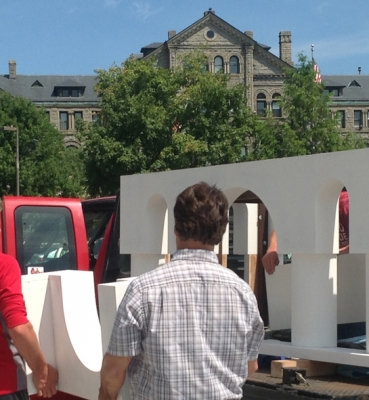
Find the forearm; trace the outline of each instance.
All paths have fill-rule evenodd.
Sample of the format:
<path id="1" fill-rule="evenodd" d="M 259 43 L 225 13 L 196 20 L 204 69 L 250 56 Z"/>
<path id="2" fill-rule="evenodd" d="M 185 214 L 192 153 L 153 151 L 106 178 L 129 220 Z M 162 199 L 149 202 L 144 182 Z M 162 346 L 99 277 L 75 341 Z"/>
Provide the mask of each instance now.
<path id="1" fill-rule="evenodd" d="M 277 252 L 278 254 L 278 249 L 277 238 L 275 230 L 274 229 L 271 233 L 269 240 L 269 244 L 268 246 L 267 253 L 272 252 Z"/>
<path id="2" fill-rule="evenodd" d="M 28 323 L 17 326 L 13 328 L 9 328 L 9 334 L 13 341 L 15 346 L 21 355 L 25 360 L 28 364 L 32 371 L 40 375 L 46 373 L 45 380 L 47 376 L 47 364 L 39 345 L 38 339 L 31 323 L 29 321 Z"/>
<path id="3" fill-rule="evenodd" d="M 248 375 L 249 375 L 257 371 L 258 369 L 258 361 L 257 359 L 255 360 L 248 361 Z"/>
<path id="4" fill-rule="evenodd" d="M 101 385 L 99 393 L 99 400 L 116 400 L 119 392 L 125 381 L 126 371 L 130 362 L 133 357 L 121 357 L 113 356 L 109 354 L 105 354 L 102 365 L 101 372 Z"/>

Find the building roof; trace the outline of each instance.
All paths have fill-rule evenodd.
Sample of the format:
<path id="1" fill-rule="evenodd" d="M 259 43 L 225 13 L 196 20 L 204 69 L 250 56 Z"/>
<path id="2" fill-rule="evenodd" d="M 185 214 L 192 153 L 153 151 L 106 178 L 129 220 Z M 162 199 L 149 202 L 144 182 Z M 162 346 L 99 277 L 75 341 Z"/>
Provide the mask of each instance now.
<path id="1" fill-rule="evenodd" d="M 219 28 L 243 43 L 253 44 L 256 49 L 260 49 L 269 60 L 273 60 L 276 64 L 282 68 L 285 67 L 290 67 L 290 65 L 269 51 L 271 47 L 257 42 L 250 36 L 234 27 L 227 22 L 216 15 L 215 11 L 211 10 L 204 12 L 204 16 L 180 32 L 169 38 L 166 42 L 162 43 L 156 42 L 142 48 L 143 57 L 154 54 L 158 54 L 166 45 L 178 45 L 189 36 L 193 34 L 204 26 L 209 23 Z"/>
<path id="2" fill-rule="evenodd" d="M 333 102 L 350 101 L 369 101 L 369 75 L 357 75 L 325 75 L 321 78 L 323 83 L 326 87 L 333 88 L 342 89 L 342 95 L 333 97 L 332 100 Z"/>
<path id="3" fill-rule="evenodd" d="M 0 75 L 0 89 L 14 96 L 18 96 L 26 98 L 37 103 L 56 102 L 61 103 L 66 102 L 70 103 L 93 102 L 98 102 L 99 100 L 98 95 L 94 88 L 97 83 L 97 76 L 77 75 L 73 76 L 57 75 L 16 75 L 16 79 L 10 79 L 8 75 Z M 60 87 L 79 88 L 84 87 L 83 96 L 77 97 L 65 97 L 65 98 L 56 96 L 55 88 L 62 88 Z"/>

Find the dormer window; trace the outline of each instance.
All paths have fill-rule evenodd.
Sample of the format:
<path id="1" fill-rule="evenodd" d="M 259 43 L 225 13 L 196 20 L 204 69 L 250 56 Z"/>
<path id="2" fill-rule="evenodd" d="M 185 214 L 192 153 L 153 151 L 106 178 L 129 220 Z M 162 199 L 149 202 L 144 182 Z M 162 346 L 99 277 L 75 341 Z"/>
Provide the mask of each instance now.
<path id="1" fill-rule="evenodd" d="M 43 87 L 43 85 L 39 82 L 41 81 L 37 80 L 30 86 L 33 87 Z"/>
<path id="2" fill-rule="evenodd" d="M 77 82 L 73 80 L 70 79 L 54 87 L 54 95 L 58 97 L 68 98 L 71 97 L 76 98 L 84 96 L 85 86 L 81 85 Z"/>
<path id="3" fill-rule="evenodd" d="M 74 88 L 70 87 L 68 88 L 64 87 L 62 88 L 58 87 L 60 88 L 56 88 L 56 96 L 61 97 L 82 97 L 84 92 L 84 88 L 80 87 L 78 88 Z"/>
<path id="4" fill-rule="evenodd" d="M 324 90 L 324 93 L 328 94 L 332 94 L 334 98 L 335 97 L 342 96 L 342 87 L 332 87 L 326 86 Z"/>
<path id="5" fill-rule="evenodd" d="M 354 80 L 350 82 L 348 86 L 351 87 L 355 86 L 357 87 L 361 87 L 361 85 L 355 80 Z"/>

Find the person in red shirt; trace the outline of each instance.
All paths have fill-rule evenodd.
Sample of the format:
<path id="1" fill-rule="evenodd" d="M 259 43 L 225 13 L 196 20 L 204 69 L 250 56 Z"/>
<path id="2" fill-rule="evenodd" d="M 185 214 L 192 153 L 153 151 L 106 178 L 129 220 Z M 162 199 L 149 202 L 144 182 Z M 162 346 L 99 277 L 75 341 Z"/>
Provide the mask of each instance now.
<path id="1" fill-rule="evenodd" d="M 347 190 L 343 189 L 340 195 L 339 200 L 339 254 L 344 254 L 349 252 L 349 196 Z M 263 266 L 266 272 L 270 275 L 275 272 L 275 268 L 279 263 L 277 240 L 276 232 L 273 230 L 270 237 L 269 241 L 269 245 L 266 254 L 263 256 L 262 261 Z"/>
<path id="2" fill-rule="evenodd" d="M 18 263 L 12 256 L 0 253 L 0 400 L 28 400 L 27 384 L 24 360 L 27 362 L 33 373 L 33 381 L 39 396 L 45 397 L 50 397 L 56 393 L 56 387 L 58 379 L 58 373 L 56 369 L 46 363 L 44 356 L 40 348 L 37 337 L 32 325 L 28 319 L 24 300 L 21 288 L 21 271 Z"/>

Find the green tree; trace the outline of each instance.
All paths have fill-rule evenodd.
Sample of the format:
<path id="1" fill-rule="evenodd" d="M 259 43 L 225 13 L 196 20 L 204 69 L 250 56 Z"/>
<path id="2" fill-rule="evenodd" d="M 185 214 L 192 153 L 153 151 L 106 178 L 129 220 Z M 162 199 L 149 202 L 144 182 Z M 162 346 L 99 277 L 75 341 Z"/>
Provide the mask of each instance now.
<path id="1" fill-rule="evenodd" d="M 333 118 L 329 107 L 330 95 L 324 93 L 324 84 L 316 82 L 313 62 L 309 61 L 303 54 L 299 54 L 298 63 L 295 68 L 286 68 L 286 79 L 284 83 L 284 90 L 280 100 L 284 118 L 273 118 L 268 114 L 263 125 L 259 125 L 253 134 L 251 149 L 248 159 L 252 160 L 293 156 L 337 151 L 365 147 L 360 137 L 351 133 L 344 136 L 340 134 L 337 119 Z"/>
<path id="2" fill-rule="evenodd" d="M 119 175 L 204 166 L 243 161 L 242 151 L 256 119 L 246 104 L 243 86 L 229 87 L 227 74 L 211 74 L 204 69 L 204 57 L 196 53 L 183 59 L 182 68 L 174 69 L 164 69 L 156 66 L 155 60 L 136 60 L 131 58 L 124 62 L 121 67 L 113 66 L 107 71 L 97 70 L 99 83 L 96 87 L 102 101 L 101 119 L 96 123 L 83 125 L 80 129 L 80 138 L 83 143 L 89 194 L 94 195 L 114 194 L 119 186 Z"/>
<path id="3" fill-rule="evenodd" d="M 76 169 L 83 171 L 81 162 L 71 162 L 72 158 L 65 147 L 63 141 L 63 136 L 48 120 L 44 111 L 39 109 L 30 101 L 20 97 L 13 97 L 5 92 L 0 92 L 0 127 L 13 125 L 19 129 L 20 195 L 47 196 L 76 196 L 82 192 L 81 183 L 77 180 L 82 178 L 80 173 L 76 177 Z M 0 195 L 16 193 L 16 165 L 15 161 L 16 151 L 16 136 L 15 132 L 0 130 Z"/>

